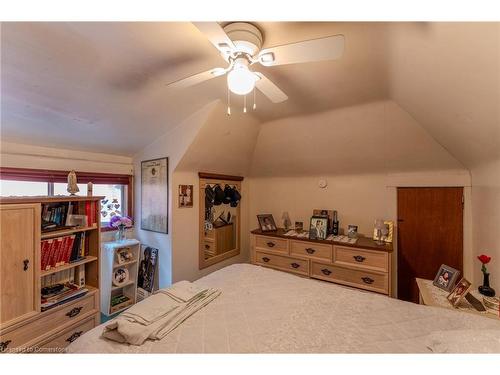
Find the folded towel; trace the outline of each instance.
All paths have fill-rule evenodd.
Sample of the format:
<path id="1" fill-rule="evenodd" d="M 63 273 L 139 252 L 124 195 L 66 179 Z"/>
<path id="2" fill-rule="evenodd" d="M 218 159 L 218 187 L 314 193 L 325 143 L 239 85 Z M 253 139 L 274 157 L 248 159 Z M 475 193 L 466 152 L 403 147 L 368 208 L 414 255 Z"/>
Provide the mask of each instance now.
<path id="1" fill-rule="evenodd" d="M 125 312 L 105 326 L 102 336 L 108 339 L 123 343 L 128 343 L 134 345 L 142 345 L 146 339 L 158 340 L 164 337 L 178 326 L 190 316 L 205 306 L 219 296 L 221 292 L 215 289 L 206 289 L 194 288 L 184 283 L 173 292 L 188 302 L 179 302 L 180 298 L 174 299 L 170 293 L 164 293 L 168 289 L 164 289 L 159 292 L 140 302 Z"/>
<path id="2" fill-rule="evenodd" d="M 206 288 L 202 288 L 188 281 L 181 281 L 174 284 L 168 288 L 159 290 L 157 293 L 161 293 L 166 294 L 173 298 L 175 300 L 179 302 L 187 302 L 191 300 L 200 294 L 206 291 Z"/>

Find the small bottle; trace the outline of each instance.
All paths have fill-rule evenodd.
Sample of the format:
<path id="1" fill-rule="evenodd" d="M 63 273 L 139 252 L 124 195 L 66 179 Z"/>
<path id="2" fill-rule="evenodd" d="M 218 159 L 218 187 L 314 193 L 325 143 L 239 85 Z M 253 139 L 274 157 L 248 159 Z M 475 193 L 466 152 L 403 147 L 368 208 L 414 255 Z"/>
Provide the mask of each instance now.
<path id="1" fill-rule="evenodd" d="M 333 223 L 332 234 L 336 236 L 339 235 L 339 223 L 337 213 L 337 211 L 334 211 L 333 216 Z"/>

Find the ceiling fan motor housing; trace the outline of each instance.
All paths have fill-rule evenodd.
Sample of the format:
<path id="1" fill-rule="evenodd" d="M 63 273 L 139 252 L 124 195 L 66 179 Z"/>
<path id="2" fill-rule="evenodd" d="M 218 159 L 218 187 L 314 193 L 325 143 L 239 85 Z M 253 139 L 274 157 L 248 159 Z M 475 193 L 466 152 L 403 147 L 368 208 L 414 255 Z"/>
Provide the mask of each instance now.
<path id="1" fill-rule="evenodd" d="M 235 22 L 227 25 L 223 28 L 225 32 L 235 45 L 238 52 L 241 52 L 253 56 L 262 49 L 263 37 L 261 31 L 255 26 L 249 23 L 243 22 Z"/>

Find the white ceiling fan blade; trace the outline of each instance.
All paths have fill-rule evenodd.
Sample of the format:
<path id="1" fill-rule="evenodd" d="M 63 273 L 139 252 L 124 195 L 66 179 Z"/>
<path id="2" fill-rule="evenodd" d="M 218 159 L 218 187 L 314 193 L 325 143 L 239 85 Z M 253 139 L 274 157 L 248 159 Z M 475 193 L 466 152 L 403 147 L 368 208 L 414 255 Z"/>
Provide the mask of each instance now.
<path id="1" fill-rule="evenodd" d="M 166 85 L 170 88 L 185 88 L 196 85 L 203 82 L 208 80 L 225 74 L 227 69 L 221 68 L 215 68 L 210 70 L 209 70 L 181 79 L 168 84 Z"/>
<path id="2" fill-rule="evenodd" d="M 344 35 L 335 35 L 333 36 L 288 44 L 265 49 L 259 53 L 259 60 L 262 65 L 266 66 L 270 66 L 308 62 L 337 59 L 342 56 L 344 49 Z"/>
<path id="3" fill-rule="evenodd" d="M 259 78 L 256 82 L 256 87 L 266 96 L 274 103 L 279 103 L 284 101 L 288 99 L 288 96 L 277 86 L 265 76 L 261 73 L 255 71 L 255 75 Z"/>
<path id="4" fill-rule="evenodd" d="M 216 22 L 193 22 L 193 25 L 199 29 L 209 40 L 221 53 L 226 60 L 226 62 L 229 56 L 236 48 L 234 44 L 227 34 L 226 34 L 221 26 Z"/>

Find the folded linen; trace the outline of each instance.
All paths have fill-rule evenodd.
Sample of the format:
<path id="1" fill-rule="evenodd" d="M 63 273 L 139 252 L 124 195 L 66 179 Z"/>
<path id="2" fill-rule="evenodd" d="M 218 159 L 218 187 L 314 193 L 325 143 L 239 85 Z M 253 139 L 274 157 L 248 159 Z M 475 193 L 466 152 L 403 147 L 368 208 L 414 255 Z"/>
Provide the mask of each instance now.
<path id="1" fill-rule="evenodd" d="M 207 289 L 198 286 L 188 281 L 181 281 L 174 284 L 168 288 L 159 290 L 157 293 L 161 293 L 166 294 L 173 298 L 175 300 L 179 302 L 187 302 L 206 291 Z"/>
<path id="2" fill-rule="evenodd" d="M 188 301 L 182 303 L 174 300 L 170 294 L 164 293 L 165 289 L 160 292 L 135 305 L 105 326 L 102 336 L 108 339 L 123 343 L 128 343 L 134 345 L 142 345 L 146 339 L 158 340 L 163 338 L 193 314 L 211 302 L 221 294 L 220 290 L 212 289 L 206 289 L 193 295 Z M 188 297 L 188 294 L 183 294 L 184 299 Z M 195 288 L 191 288 L 192 294 Z M 156 296 L 160 296 L 153 299 L 151 299 Z"/>

